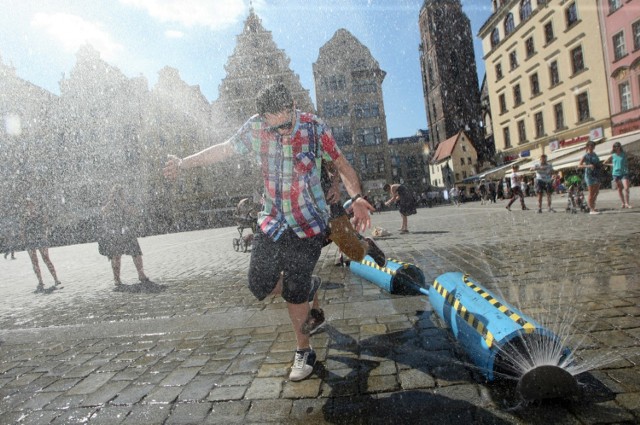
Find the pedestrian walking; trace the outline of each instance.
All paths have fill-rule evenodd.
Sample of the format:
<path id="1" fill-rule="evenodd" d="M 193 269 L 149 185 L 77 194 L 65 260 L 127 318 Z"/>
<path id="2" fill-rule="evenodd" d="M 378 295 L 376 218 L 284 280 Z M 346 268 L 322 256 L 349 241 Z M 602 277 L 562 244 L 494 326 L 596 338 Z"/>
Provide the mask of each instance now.
<path id="1" fill-rule="evenodd" d="M 14 228 L 14 223 L 12 222 L 5 225 L 2 231 L 2 247 L 4 254 L 4 258 L 14 260 L 16 259 L 15 254 L 15 246 L 17 238 Z"/>
<path id="2" fill-rule="evenodd" d="M 516 197 L 520 199 L 522 210 L 526 210 L 528 209 L 525 204 L 523 191 L 521 187 L 522 177 L 518 172 L 520 167 L 515 163 L 512 167 L 512 171 L 510 179 L 511 193 L 511 197 L 506 208 L 507 210 L 511 211 L 510 206 L 516 201 Z"/>
<path id="3" fill-rule="evenodd" d="M 630 182 L 629 177 L 628 156 L 624 151 L 620 142 L 615 142 L 612 149 L 612 154 L 610 161 L 612 164 L 612 179 L 617 190 L 622 204 L 621 208 L 632 208 L 629 199 L 629 192 Z"/>
<path id="4" fill-rule="evenodd" d="M 123 187 L 119 185 L 113 185 L 106 202 L 102 208 L 102 234 L 98 242 L 100 254 L 106 256 L 111 264 L 116 291 L 122 289 L 121 272 L 121 255 L 127 255 L 131 256 L 141 283 L 151 283 L 144 271 L 141 249 L 134 231 L 132 219 L 134 215 L 132 209 L 128 206 Z"/>
<path id="5" fill-rule="evenodd" d="M 600 186 L 600 180 L 602 176 L 602 164 L 599 158 L 595 152 L 595 142 L 591 141 L 587 141 L 585 149 L 586 153 L 581 159 L 578 168 L 584 169 L 584 181 L 588 189 L 587 204 L 591 214 L 596 215 L 600 214 L 600 211 L 596 209 L 596 202 Z"/>
<path id="6" fill-rule="evenodd" d="M 21 227 L 22 239 L 24 246 L 28 253 L 34 271 L 38 280 L 36 292 L 44 292 L 44 283 L 39 264 L 38 255 L 38 251 L 54 280 L 54 285 L 57 287 L 61 285 L 54 266 L 50 258 L 49 253 L 50 242 L 48 236 L 50 232 L 49 223 L 49 219 L 42 205 L 31 199 L 27 199 L 25 203 L 25 210 L 22 217 Z"/>
<path id="7" fill-rule="evenodd" d="M 548 211 L 551 212 L 555 212 L 551 205 L 552 201 L 553 185 L 553 172 L 554 174 L 553 166 L 547 162 L 547 155 L 543 154 L 540 158 L 540 163 L 533 166 L 531 169 L 536 172 L 535 181 L 535 190 L 537 194 L 538 202 L 538 213 L 542 213 L 542 199 L 544 194 L 546 194 Z"/>
<path id="8" fill-rule="evenodd" d="M 319 311 L 318 290 L 321 280 L 311 275 L 320 255 L 330 214 L 321 183 L 321 159 L 333 162 L 352 201 L 354 227 L 358 232 L 370 227 L 370 213 L 374 209 L 362 196 L 361 186 L 355 171 L 341 152 L 325 123 L 315 115 L 297 110 L 289 90 L 281 83 L 266 88 L 256 97 L 257 114 L 253 116 L 228 140 L 182 159 L 171 155 L 164 168 L 165 177 L 172 179 L 185 170 L 223 161 L 234 154 L 253 155 L 261 168 L 264 179 L 265 203 L 258 219 L 258 231 L 254 238 L 249 268 L 248 287 L 257 299 L 262 300 L 271 295 L 281 295 L 286 302 L 297 344 L 289 379 L 293 381 L 303 380 L 313 372 L 316 355 L 310 343 L 309 333 L 322 324 L 324 318 L 312 313 Z"/>
<path id="9" fill-rule="evenodd" d="M 413 215 L 417 213 L 415 200 L 409 190 L 404 185 L 398 184 L 384 184 L 383 190 L 390 193 L 391 198 L 387 200 L 385 204 L 389 205 L 394 202 L 398 204 L 400 215 L 401 213 L 402 223 L 400 230 L 399 228 L 400 233 L 409 233 L 408 226 L 408 216 Z"/>
<path id="10" fill-rule="evenodd" d="M 460 190 L 455 186 L 454 186 L 449 190 L 450 197 L 452 201 L 455 206 L 459 206 L 460 204 L 459 198 L 460 196 Z"/>

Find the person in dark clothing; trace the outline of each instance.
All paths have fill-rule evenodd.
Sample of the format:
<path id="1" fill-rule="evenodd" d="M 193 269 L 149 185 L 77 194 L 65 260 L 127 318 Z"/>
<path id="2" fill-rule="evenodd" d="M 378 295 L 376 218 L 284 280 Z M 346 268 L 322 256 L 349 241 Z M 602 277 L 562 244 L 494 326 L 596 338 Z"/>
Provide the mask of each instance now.
<path id="1" fill-rule="evenodd" d="M 389 205 L 394 202 L 397 202 L 402 219 L 402 225 L 400 229 L 400 233 L 408 233 L 408 216 L 413 215 L 417 213 L 415 200 L 411 193 L 404 185 L 398 184 L 384 184 L 383 190 L 387 191 L 391 194 L 391 198 L 384 204 Z"/>
<path id="2" fill-rule="evenodd" d="M 102 209 L 103 230 L 104 232 L 99 244 L 99 252 L 110 260 L 112 268 L 114 281 L 116 288 L 121 287 L 122 283 L 120 278 L 121 264 L 121 255 L 131 255 L 137 271 L 139 279 L 142 283 L 149 283 L 150 281 L 143 270 L 142 252 L 132 227 L 131 220 L 132 213 L 127 206 L 123 187 L 119 185 L 115 185 L 112 189 L 106 203 Z"/>
<path id="3" fill-rule="evenodd" d="M 57 287 L 61 284 L 59 280 L 54 266 L 49 256 L 48 249 L 50 245 L 48 237 L 49 231 L 49 223 L 48 218 L 41 206 L 37 205 L 33 200 L 28 199 L 26 202 L 26 209 L 22 219 L 22 235 L 25 249 L 26 249 L 32 263 L 33 268 L 38 280 L 38 285 L 35 292 L 40 292 L 44 291 L 44 285 L 42 275 L 40 270 L 37 252 L 39 251 L 43 260 L 51 274 Z"/>

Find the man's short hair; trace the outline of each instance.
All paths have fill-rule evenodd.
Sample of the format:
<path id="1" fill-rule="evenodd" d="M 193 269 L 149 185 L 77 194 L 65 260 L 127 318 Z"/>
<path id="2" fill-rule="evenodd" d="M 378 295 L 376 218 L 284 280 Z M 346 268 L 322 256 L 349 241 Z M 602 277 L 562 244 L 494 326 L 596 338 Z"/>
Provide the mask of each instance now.
<path id="1" fill-rule="evenodd" d="M 383 188 L 384 191 L 389 191 L 391 186 L 390 187 L 390 183 L 389 185 L 388 183 L 384 185 Z"/>
<path id="2" fill-rule="evenodd" d="M 294 101 L 287 87 L 282 83 L 276 83 L 264 89 L 258 96 L 256 100 L 257 111 L 260 115 L 269 114 L 274 114 L 293 109 Z"/>

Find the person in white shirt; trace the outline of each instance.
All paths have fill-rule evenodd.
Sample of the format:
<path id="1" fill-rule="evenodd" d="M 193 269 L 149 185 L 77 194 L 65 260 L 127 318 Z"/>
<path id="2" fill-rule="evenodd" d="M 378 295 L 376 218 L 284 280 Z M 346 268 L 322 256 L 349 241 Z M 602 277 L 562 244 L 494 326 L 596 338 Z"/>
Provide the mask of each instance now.
<path id="1" fill-rule="evenodd" d="M 547 162 L 547 155 L 543 154 L 540 158 L 540 163 L 531 168 L 536 171 L 535 184 L 535 188 L 538 199 L 538 213 L 542 213 L 542 203 L 543 193 L 546 193 L 547 197 L 548 212 L 556 212 L 551 206 L 551 201 L 553 190 L 553 166 Z"/>
<path id="2" fill-rule="evenodd" d="M 505 208 L 509 211 L 511 211 L 510 207 L 515 201 L 519 196 L 522 210 L 528 210 L 525 204 L 523 191 L 520 184 L 523 177 L 518 173 L 519 167 L 516 163 L 512 166 L 511 183 L 511 197 L 508 204 Z"/>

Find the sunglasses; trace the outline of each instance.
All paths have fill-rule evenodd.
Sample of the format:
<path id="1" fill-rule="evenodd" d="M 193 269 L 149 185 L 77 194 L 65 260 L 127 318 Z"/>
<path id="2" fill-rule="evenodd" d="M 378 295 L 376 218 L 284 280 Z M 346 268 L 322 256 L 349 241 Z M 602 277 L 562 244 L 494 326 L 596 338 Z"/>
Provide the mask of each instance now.
<path id="1" fill-rule="evenodd" d="M 286 122 L 276 126 L 268 127 L 268 130 L 272 132 L 276 132 L 279 130 L 285 130 L 287 131 L 292 129 L 293 127 L 293 121 L 289 121 L 287 122 Z"/>

